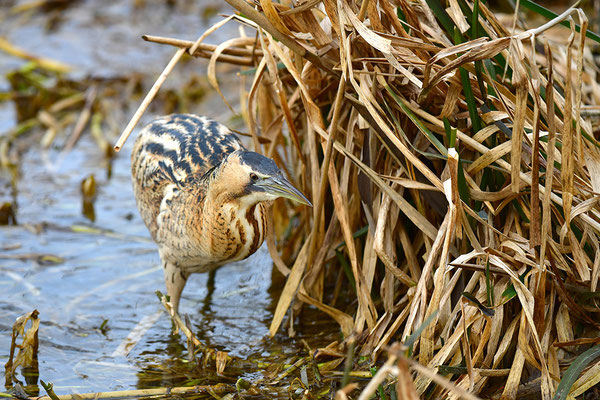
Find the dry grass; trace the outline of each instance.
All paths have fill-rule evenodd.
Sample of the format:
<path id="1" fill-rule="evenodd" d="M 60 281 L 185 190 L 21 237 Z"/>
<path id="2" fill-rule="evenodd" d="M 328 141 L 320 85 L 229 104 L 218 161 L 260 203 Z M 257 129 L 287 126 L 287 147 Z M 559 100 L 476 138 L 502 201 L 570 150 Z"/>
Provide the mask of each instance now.
<path id="1" fill-rule="evenodd" d="M 277 267 L 288 277 L 271 325 L 272 335 L 281 329 L 289 308 L 309 303 L 337 321 L 344 336 L 357 342 L 357 353 L 375 362 L 383 354 L 387 361 L 359 398 L 366 398 L 378 389 L 397 391 L 398 398 L 471 398 L 479 396 L 513 399 L 531 392 L 550 400 L 567 367 L 598 338 L 598 307 L 600 208 L 600 148 L 591 116 L 598 101 L 597 69 L 583 35 L 575 31 L 573 17 L 586 33 L 587 20 L 582 11 L 571 9 L 548 24 L 529 29 L 517 18 L 507 24 L 476 0 L 364 1 L 332 0 L 293 2 L 226 0 L 241 13 L 234 18 L 246 25 L 239 37 L 215 46 L 196 46 L 196 55 L 209 58 L 209 79 L 218 91 L 216 60 L 255 67 L 241 75 L 240 105 L 256 150 L 276 159 L 311 199 L 315 208 L 293 210 L 296 227 L 287 238 L 282 258 L 270 245 Z M 600 380 L 597 363 L 565 391 L 576 397 Z M 282 233 L 290 216 L 286 207 L 275 207 L 275 232 Z M 324 358 L 346 353 L 333 347 L 316 353 Z M 552 25 L 567 20 L 572 28 L 555 28 L 554 37 L 547 34 Z M 187 48 L 194 42 L 149 38 Z M 339 399 L 353 396 L 349 387 L 336 393 Z M 339 302 L 339 293 L 356 298 Z M 296 259 L 290 269 L 283 260 Z"/>

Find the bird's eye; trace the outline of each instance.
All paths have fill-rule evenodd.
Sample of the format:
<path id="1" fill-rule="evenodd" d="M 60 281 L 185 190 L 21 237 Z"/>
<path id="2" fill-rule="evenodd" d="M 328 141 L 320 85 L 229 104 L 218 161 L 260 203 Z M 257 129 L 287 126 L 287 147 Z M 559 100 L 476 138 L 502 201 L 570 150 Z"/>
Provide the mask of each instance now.
<path id="1" fill-rule="evenodd" d="M 251 172 L 250 177 L 251 181 L 253 182 L 257 182 L 259 178 L 256 174 L 252 173 Z"/>

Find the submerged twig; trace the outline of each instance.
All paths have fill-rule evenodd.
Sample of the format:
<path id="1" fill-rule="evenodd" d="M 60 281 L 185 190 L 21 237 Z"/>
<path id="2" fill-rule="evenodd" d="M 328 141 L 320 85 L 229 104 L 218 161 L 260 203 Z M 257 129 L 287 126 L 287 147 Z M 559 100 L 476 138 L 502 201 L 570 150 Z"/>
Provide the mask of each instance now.
<path id="1" fill-rule="evenodd" d="M 145 397 L 156 396 L 164 396 L 169 397 L 175 395 L 194 395 L 211 393 L 222 394 L 230 392 L 236 392 L 235 387 L 226 384 L 221 383 L 214 385 L 207 385 L 187 387 L 180 387 L 148 389 L 113 391 L 75 394 L 77 399 L 86 400 L 108 399 Z M 56 396 L 58 400 L 72 400 L 74 395 L 72 394 Z M 31 400 L 56 400 L 49 396 L 30 397 Z"/>

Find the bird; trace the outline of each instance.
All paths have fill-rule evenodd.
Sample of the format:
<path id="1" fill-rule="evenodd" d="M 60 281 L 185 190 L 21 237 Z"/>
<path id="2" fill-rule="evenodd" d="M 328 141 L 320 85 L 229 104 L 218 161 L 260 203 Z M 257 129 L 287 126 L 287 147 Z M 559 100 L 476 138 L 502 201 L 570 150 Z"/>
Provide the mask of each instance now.
<path id="1" fill-rule="evenodd" d="M 181 295 L 189 276 L 194 273 L 210 272 L 227 263 L 244 259 L 256 252 L 263 242 L 267 227 L 268 209 L 275 199 L 283 197 L 311 207 L 311 202 L 287 180 L 274 161 L 256 152 L 246 150 L 239 138 L 226 126 L 207 117 L 190 114 L 172 114 L 155 119 L 141 130 L 134 143 L 131 155 L 131 169 L 134 195 L 139 213 L 157 246 L 164 272 L 164 278 L 173 313 L 178 312 Z"/>

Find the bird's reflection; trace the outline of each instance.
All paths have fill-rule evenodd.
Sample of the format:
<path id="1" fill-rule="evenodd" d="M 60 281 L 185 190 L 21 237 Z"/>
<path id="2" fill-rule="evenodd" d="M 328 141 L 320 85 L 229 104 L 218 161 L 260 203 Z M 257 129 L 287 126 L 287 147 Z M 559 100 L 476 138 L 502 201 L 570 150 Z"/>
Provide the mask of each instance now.
<path id="1" fill-rule="evenodd" d="M 207 293 L 203 301 L 203 305 L 201 309 L 201 315 L 209 314 L 212 303 L 213 296 L 215 289 L 215 284 L 216 270 L 211 270 L 208 275 L 208 278 L 206 283 Z"/>

